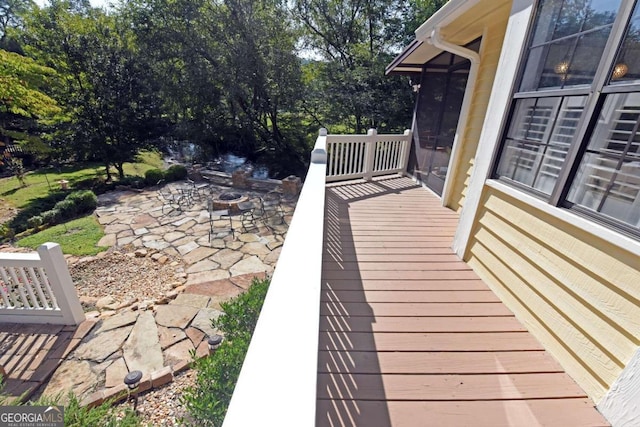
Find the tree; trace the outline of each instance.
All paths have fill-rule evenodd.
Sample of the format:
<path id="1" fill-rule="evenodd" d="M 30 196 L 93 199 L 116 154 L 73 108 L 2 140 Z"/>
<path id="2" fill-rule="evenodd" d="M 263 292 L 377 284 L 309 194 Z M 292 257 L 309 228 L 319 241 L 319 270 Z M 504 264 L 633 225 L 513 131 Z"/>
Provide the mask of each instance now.
<path id="1" fill-rule="evenodd" d="M 24 182 L 21 177 L 24 170 L 20 159 L 11 158 L 5 148 L 13 143 L 21 144 L 25 151 L 36 148 L 40 150 L 43 144 L 37 133 L 39 126 L 54 123 L 61 110 L 56 101 L 44 92 L 44 88 L 53 85 L 57 76 L 53 69 L 39 65 L 33 60 L 18 54 L 4 51 L 0 49 L 0 146 L 0 165 L 6 163 L 16 175 L 24 186 Z"/>
<path id="2" fill-rule="evenodd" d="M 119 177 L 124 178 L 123 164 L 132 160 L 140 149 L 148 147 L 162 131 L 161 104 L 157 96 L 156 83 L 147 73 L 146 56 L 141 54 L 134 42 L 134 38 L 126 24 L 98 9 L 92 9 L 82 2 L 54 1 L 50 7 L 33 14 L 32 19 L 28 20 L 25 38 L 31 53 L 59 70 L 64 75 L 65 87 L 58 94 L 70 117 L 69 123 L 60 129 L 66 136 L 67 143 L 74 147 L 76 154 L 82 158 L 99 160 L 106 166 L 107 179 L 111 180 L 109 166 L 114 165 L 118 171 Z"/>

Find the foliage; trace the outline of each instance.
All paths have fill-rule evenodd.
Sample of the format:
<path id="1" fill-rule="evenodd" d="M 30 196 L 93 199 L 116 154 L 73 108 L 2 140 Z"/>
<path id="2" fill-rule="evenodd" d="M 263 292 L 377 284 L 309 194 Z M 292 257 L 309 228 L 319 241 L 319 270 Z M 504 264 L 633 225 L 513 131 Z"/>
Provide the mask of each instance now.
<path id="1" fill-rule="evenodd" d="M 240 337 L 250 338 L 257 322 L 269 285 L 269 280 L 261 280 L 254 279 L 252 285 L 247 292 L 227 302 L 220 303 L 225 314 L 212 321 L 212 326 L 217 329 L 224 331 L 226 338 L 232 341 Z"/>
<path id="2" fill-rule="evenodd" d="M 73 192 L 67 196 L 65 200 L 71 201 L 73 202 L 78 213 L 83 213 L 90 212 L 96 209 L 98 200 L 96 195 L 91 191 L 86 190 L 82 191 L 77 191 Z"/>
<path id="3" fill-rule="evenodd" d="M 19 182 L 21 187 L 26 187 L 25 175 L 25 171 L 22 159 L 14 157 L 5 157 L 5 163 L 9 170 L 16 178 Z"/>
<path id="4" fill-rule="evenodd" d="M 164 174 L 165 179 L 168 181 L 176 181 L 188 178 L 187 177 L 187 169 L 182 165 L 173 165 L 168 168 Z"/>
<path id="5" fill-rule="evenodd" d="M 27 247 L 35 249 L 40 245 L 47 242 L 54 242 L 59 243 L 62 249 L 65 254 L 82 255 L 94 255 L 108 248 L 95 246 L 104 235 L 102 228 L 98 223 L 93 215 L 89 215 L 63 224 L 54 226 L 17 241 L 17 246 Z"/>
<path id="6" fill-rule="evenodd" d="M 164 175 L 165 175 L 163 171 L 159 169 L 150 169 L 145 172 L 145 183 L 149 186 L 156 185 L 159 181 L 164 179 Z"/>
<path id="7" fill-rule="evenodd" d="M 221 305 L 225 313 L 211 323 L 225 334 L 225 339 L 220 346 L 212 355 L 199 359 L 193 364 L 198 374 L 195 386 L 187 389 L 183 395 L 182 400 L 197 425 L 209 425 L 218 426 L 222 424 L 254 330 L 269 284 L 269 280 L 259 280 L 255 279 L 247 292 Z"/>

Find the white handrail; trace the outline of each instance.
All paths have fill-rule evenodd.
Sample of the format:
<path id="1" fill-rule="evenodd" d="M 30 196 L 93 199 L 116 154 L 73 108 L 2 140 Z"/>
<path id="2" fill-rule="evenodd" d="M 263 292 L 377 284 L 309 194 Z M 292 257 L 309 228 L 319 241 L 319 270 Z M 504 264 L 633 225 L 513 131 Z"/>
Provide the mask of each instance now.
<path id="1" fill-rule="evenodd" d="M 371 180 L 375 176 L 401 172 L 406 170 L 408 160 L 411 138 L 411 131 L 406 130 L 403 135 L 391 134 L 377 134 L 376 129 L 370 129 L 366 135 L 326 135 L 327 171 L 327 182 L 361 178 Z"/>
<path id="2" fill-rule="evenodd" d="M 37 248 L 37 253 L 0 253 L 0 322 L 13 323 L 25 323 L 77 325 L 84 321 L 85 317 L 60 247 L 57 243 L 46 243 Z"/>
<path id="3" fill-rule="evenodd" d="M 325 189 L 325 175 L 327 167 L 327 139 L 326 130 L 322 129 L 312 154 L 309 168 L 302 191 L 257 324 L 223 424 L 224 427 L 269 426 L 290 427 L 310 427 L 315 425 L 315 417 L 319 323 L 320 317 L 320 296 L 324 219 Z"/>

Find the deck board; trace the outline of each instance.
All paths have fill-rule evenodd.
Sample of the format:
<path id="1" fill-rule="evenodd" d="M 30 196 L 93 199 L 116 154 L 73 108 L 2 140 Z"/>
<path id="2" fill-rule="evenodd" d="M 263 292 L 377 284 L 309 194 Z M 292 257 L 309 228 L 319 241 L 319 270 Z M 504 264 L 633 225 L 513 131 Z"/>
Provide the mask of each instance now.
<path id="1" fill-rule="evenodd" d="M 442 207 L 435 196 L 404 178 L 380 178 L 368 183 L 332 184 L 327 189 L 319 343 L 317 426 L 513 425 L 608 425 L 586 395 L 473 271 L 453 253 L 450 247 L 458 220 L 457 213 Z"/>

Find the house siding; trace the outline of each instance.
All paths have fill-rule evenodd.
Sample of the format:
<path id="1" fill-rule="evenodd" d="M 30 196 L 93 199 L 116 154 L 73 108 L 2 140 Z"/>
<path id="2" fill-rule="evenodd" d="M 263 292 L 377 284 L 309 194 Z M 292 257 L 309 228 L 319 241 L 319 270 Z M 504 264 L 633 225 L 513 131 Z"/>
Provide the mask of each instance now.
<path id="1" fill-rule="evenodd" d="M 527 327 L 558 360 L 565 369 L 596 403 L 602 398 L 630 360 L 640 344 L 640 272 L 636 255 L 567 222 L 539 210 L 492 187 L 485 186 L 467 252 L 467 261 Z"/>
<path id="2" fill-rule="evenodd" d="M 463 140 L 459 142 L 459 153 L 451 169 L 453 180 L 448 194 L 445 195 L 444 205 L 460 213 L 465 200 L 467 187 L 470 179 L 480 136 L 496 73 L 511 6 L 510 2 L 507 2 L 483 17 L 480 21 L 473 21 L 473 25 L 481 25 L 482 40 L 480 53 L 480 64 Z M 455 25 L 464 28 L 458 20 Z"/>

